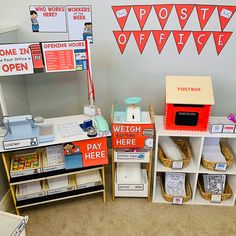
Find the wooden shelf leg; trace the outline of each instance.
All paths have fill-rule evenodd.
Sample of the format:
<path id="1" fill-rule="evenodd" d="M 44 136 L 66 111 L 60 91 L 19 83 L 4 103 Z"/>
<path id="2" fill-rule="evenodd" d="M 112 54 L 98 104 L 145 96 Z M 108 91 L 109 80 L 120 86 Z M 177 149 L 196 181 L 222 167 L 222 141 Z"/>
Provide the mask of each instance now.
<path id="1" fill-rule="evenodd" d="M 106 203 L 106 191 L 105 178 L 105 168 L 103 164 L 102 172 L 102 176 L 104 189 L 103 196 L 103 202 Z"/>
<path id="2" fill-rule="evenodd" d="M 6 173 L 8 181 L 10 188 L 10 189 L 12 196 L 13 201 L 15 209 L 17 215 L 20 215 L 20 213 L 19 209 L 16 208 L 16 202 L 15 191 L 15 187 L 11 186 L 10 183 L 10 156 L 6 155 L 7 154 L 2 154 L 2 157 Z"/>
<path id="3" fill-rule="evenodd" d="M 114 154 L 114 149 L 112 149 L 112 182 L 111 180 L 112 184 L 111 182 L 112 186 L 112 199 L 114 202 L 115 198 L 115 169 Z"/>

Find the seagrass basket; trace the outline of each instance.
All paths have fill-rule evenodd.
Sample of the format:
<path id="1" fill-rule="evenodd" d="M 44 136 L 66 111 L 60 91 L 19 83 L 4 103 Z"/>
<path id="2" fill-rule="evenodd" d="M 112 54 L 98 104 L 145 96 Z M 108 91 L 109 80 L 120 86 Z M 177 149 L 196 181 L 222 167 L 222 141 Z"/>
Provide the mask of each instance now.
<path id="1" fill-rule="evenodd" d="M 192 197 L 192 192 L 190 183 L 188 178 L 186 175 L 185 184 L 185 188 L 186 196 L 183 197 L 183 202 L 185 202 L 189 201 Z M 165 193 L 165 180 L 164 175 L 161 175 L 161 188 L 162 194 L 165 200 L 169 202 L 173 202 L 173 199 L 174 197 Z"/>
<path id="2" fill-rule="evenodd" d="M 228 148 L 224 142 L 220 142 L 220 145 L 221 151 L 225 158 L 227 163 L 227 167 L 229 167 L 233 165 L 233 163 L 234 157 L 232 152 L 229 147 Z M 204 168 L 206 168 L 206 169 L 214 171 L 215 169 L 215 165 L 216 167 L 217 162 L 213 162 L 206 160 L 205 161 L 202 157 L 202 161 L 201 161 Z"/>
<path id="3" fill-rule="evenodd" d="M 183 140 L 173 140 L 184 154 L 183 165 L 183 167 L 186 167 L 189 163 L 191 159 L 191 149 L 190 145 L 187 141 Z M 172 168 L 173 163 L 174 161 L 172 159 L 165 155 L 165 154 L 162 149 L 160 145 L 159 144 L 158 151 L 158 156 L 160 161 L 165 167 Z"/>
<path id="4" fill-rule="evenodd" d="M 204 184 L 203 180 L 203 176 L 200 175 L 198 179 L 198 186 L 201 196 L 206 200 L 210 201 L 211 199 L 212 193 L 205 192 Z M 226 180 L 224 193 L 222 194 L 221 195 L 221 201 L 224 201 L 228 199 L 232 196 L 232 190 L 230 186 L 227 181 L 228 180 Z"/>

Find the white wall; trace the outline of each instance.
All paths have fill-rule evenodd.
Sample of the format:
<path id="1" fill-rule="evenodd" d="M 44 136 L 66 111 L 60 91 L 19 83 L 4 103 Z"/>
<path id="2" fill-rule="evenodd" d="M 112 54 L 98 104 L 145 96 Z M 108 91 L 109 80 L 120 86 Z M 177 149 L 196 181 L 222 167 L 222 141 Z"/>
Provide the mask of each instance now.
<path id="1" fill-rule="evenodd" d="M 164 75 L 209 75 L 213 77 L 214 88 L 216 104 L 213 110 L 213 114 L 218 115 L 225 115 L 230 112 L 234 112 L 234 102 L 236 99 L 236 93 L 234 92 L 236 73 L 234 67 L 236 50 L 235 37 L 234 33 L 220 56 L 216 56 L 215 47 L 212 36 L 200 56 L 198 56 L 196 50 L 193 38 L 191 36 L 181 55 L 178 55 L 174 41 L 171 35 L 161 55 L 157 53 L 156 47 L 152 36 L 149 40 L 142 56 L 139 53 L 133 36 L 132 35 L 123 56 L 121 56 L 117 45 L 114 39 L 112 31 L 120 29 L 111 9 L 111 5 L 140 4 L 180 3 L 184 4 L 188 3 L 203 4 L 222 4 L 235 5 L 235 0 L 216 1 L 206 0 L 187 1 L 182 0 L 136 1 L 127 0 L 122 2 L 117 0 L 109 1 L 101 0 L 97 1 L 93 0 L 82 1 L 66 0 L 36 0 L 32 1 L 24 0 L 19 1 L 9 0 L 1 0 L 0 6 L 0 20 L 1 24 L 15 24 L 19 26 L 19 38 L 21 42 L 30 41 L 61 40 L 67 39 L 67 35 L 63 33 L 59 34 L 32 33 L 28 10 L 29 4 L 91 4 L 93 8 L 94 43 L 92 46 L 92 53 L 94 77 L 96 88 L 96 92 L 97 104 L 102 107 L 104 114 L 109 118 L 110 110 L 112 102 L 116 99 L 123 100 L 124 97 L 135 95 L 141 96 L 144 100 L 144 104 L 152 103 L 157 114 L 163 114 L 164 102 Z M 81 110 L 83 104 L 86 100 L 85 78 L 80 74 L 79 76 L 72 73 L 59 73 L 55 74 L 42 74 L 32 79 L 28 75 L 26 81 L 31 111 L 46 116 L 54 116 L 73 113 Z M 185 29 L 200 30 L 196 11 L 194 10 Z M 159 29 L 158 23 L 153 8 L 146 25 L 146 29 Z M 216 10 L 205 30 L 220 30 L 217 14 Z M 180 29 L 174 9 L 165 28 L 171 29 Z M 138 25 L 133 12 L 131 12 L 125 29 L 139 29 Z M 236 32 L 236 14 L 227 27 L 227 29 Z M 71 104 L 69 109 L 66 104 Z M 78 95 L 73 95 L 76 91 Z M 60 101 L 61 105 L 56 102 Z M 74 105 L 70 102 L 73 101 Z"/>

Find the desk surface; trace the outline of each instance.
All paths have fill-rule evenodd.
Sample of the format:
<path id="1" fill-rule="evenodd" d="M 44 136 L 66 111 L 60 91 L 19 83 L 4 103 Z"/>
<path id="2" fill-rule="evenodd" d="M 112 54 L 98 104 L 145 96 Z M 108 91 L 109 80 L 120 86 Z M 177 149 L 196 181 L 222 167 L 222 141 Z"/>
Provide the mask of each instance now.
<path id="1" fill-rule="evenodd" d="M 67 142 L 80 141 L 92 139 L 111 136 L 111 134 L 110 133 L 105 136 L 97 136 L 92 138 L 88 137 L 86 132 L 80 133 L 82 134 L 74 135 L 69 137 L 63 138 L 60 133 L 58 126 L 59 125 L 75 122 L 79 124 L 83 123 L 85 120 L 92 119 L 92 121 L 94 117 L 83 114 L 81 115 L 70 116 L 58 117 L 54 118 L 44 119 L 44 122 L 41 124 L 53 124 L 54 128 L 54 130 L 55 140 L 50 142 L 39 143 L 39 145 L 35 147 L 31 147 L 25 148 L 27 147 L 16 149 L 18 150 L 29 149 L 41 147 L 44 147 L 52 145 L 62 144 Z M 0 141 L 0 152 L 4 152 L 15 151 L 13 150 L 5 150 L 3 149 L 3 145 L 2 143 L 3 139 L 1 136 Z"/>

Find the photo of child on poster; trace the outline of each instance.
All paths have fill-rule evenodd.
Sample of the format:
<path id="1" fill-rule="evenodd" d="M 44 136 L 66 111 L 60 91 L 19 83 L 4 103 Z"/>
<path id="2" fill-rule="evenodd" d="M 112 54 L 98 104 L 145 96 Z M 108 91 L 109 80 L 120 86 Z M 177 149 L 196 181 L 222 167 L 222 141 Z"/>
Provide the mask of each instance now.
<path id="1" fill-rule="evenodd" d="M 86 6 L 87 5 L 81 6 L 76 5 L 72 6 L 66 6 L 67 16 L 67 22 L 68 28 L 69 40 L 84 40 L 88 39 L 92 44 L 93 40 L 92 20 L 92 7 L 88 5 Z"/>
<path id="2" fill-rule="evenodd" d="M 32 27 L 32 31 L 35 32 L 39 32 L 39 24 L 37 19 L 38 15 L 36 11 L 32 10 L 30 12 Z"/>

